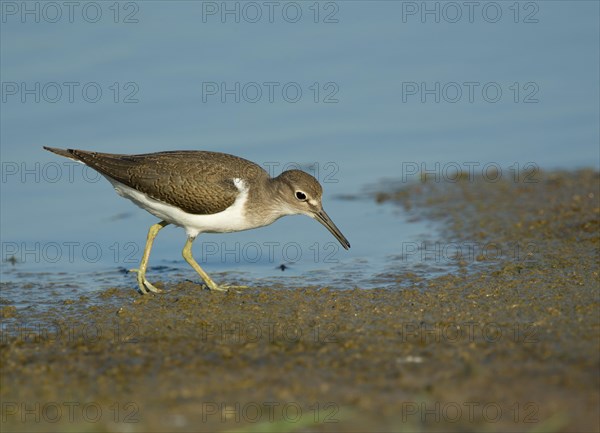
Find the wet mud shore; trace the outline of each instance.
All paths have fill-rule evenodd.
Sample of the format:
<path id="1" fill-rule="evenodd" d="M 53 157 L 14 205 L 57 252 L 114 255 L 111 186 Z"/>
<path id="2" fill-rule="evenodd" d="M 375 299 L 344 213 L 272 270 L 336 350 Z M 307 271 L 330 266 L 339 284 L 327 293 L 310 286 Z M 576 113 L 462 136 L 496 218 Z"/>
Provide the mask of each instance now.
<path id="1" fill-rule="evenodd" d="M 2 431 L 124 431 L 128 432 L 173 431 L 600 431 L 599 275 L 600 227 L 600 178 L 598 172 L 584 171 L 539 173 L 535 182 L 464 180 L 445 182 L 428 181 L 378 192 L 369 204 L 387 203 L 404 207 L 414 217 L 443 221 L 443 237 L 433 246 L 425 246 L 424 262 L 438 251 L 451 258 L 447 274 L 425 279 L 405 267 L 384 278 L 396 280 L 397 286 L 378 289 L 311 287 L 256 287 L 229 293 L 209 292 L 187 281 L 168 286 L 163 294 L 141 297 L 129 288 L 118 287 L 39 310 L 11 304 L 8 282 L 2 287 L 1 389 Z"/>

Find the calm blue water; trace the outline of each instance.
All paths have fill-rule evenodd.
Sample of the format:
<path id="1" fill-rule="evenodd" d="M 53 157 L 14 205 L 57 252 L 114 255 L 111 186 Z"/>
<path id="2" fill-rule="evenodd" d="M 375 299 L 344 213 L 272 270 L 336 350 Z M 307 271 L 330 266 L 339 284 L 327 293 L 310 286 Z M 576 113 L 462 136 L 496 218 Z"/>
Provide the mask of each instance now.
<path id="1" fill-rule="evenodd" d="M 297 164 L 318 177 L 325 187 L 325 208 L 353 245 L 344 252 L 326 230 L 306 217 L 288 217 L 267 228 L 237 234 L 201 236 L 195 245 L 195 254 L 210 273 L 238 271 L 235 278 L 293 281 L 297 276 L 339 286 L 367 285 L 372 276 L 382 273 L 404 246 L 436 231 L 426 222 L 408 222 L 408 216 L 392 206 L 378 206 L 371 200 L 339 200 L 336 196 L 357 194 L 385 177 L 414 182 L 416 169 L 432 170 L 443 176 L 456 168 L 501 168 L 503 177 L 529 165 L 545 168 L 599 167 L 599 2 L 584 1 L 482 2 L 471 10 L 461 2 L 352 1 L 348 2 L 224 2 L 160 1 L 134 2 L 80 2 L 71 10 L 61 2 L 2 2 L 0 23 L 2 100 L 0 120 L 2 281 L 56 280 L 65 272 L 71 283 L 85 287 L 95 272 L 94 287 L 111 285 L 122 278 L 133 286 L 133 278 L 118 271 L 138 265 L 147 229 L 156 219 L 115 195 L 108 183 L 91 172 L 42 150 L 41 146 L 71 147 L 118 153 L 135 153 L 179 149 L 203 149 L 232 153 L 253 160 L 276 173 Z M 158 236 L 150 265 L 165 267 L 173 279 L 195 277 L 179 257 L 185 238 L 183 230 L 168 228 Z M 21 262 L 13 266 L 3 261 L 14 256 Z M 293 262 L 285 273 L 275 268 Z"/>

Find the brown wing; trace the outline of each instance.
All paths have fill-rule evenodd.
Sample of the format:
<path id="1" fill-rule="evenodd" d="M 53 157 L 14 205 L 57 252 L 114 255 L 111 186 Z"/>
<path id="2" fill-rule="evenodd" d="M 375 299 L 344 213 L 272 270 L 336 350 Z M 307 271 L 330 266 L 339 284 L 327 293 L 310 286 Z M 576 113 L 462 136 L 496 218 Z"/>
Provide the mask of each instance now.
<path id="1" fill-rule="evenodd" d="M 66 150 L 46 147 L 45 149 L 63 156 L 80 161 L 108 177 L 140 191 L 155 199 L 178 207 L 186 212 L 194 214 L 212 214 L 220 212 L 232 205 L 239 192 L 233 182 L 234 178 L 252 178 L 269 175 L 261 167 L 249 161 L 231 155 L 214 152 L 196 151 L 179 151 L 134 155 L 109 154 L 70 149 Z"/>

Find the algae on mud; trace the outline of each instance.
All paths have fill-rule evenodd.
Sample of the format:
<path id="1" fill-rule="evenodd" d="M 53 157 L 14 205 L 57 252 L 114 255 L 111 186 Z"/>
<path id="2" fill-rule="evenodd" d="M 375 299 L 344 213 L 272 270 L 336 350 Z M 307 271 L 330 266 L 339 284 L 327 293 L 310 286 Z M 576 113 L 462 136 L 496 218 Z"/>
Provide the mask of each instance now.
<path id="1" fill-rule="evenodd" d="M 445 221 L 444 242 L 477 242 L 508 253 L 493 256 L 458 257 L 446 274 L 431 279 L 398 272 L 398 288 L 333 290 L 321 287 L 256 288 L 223 294 L 199 290 L 196 284 L 180 283 L 159 296 L 132 298 L 131 290 L 117 288 L 45 309 L 11 308 L 8 287 L 3 292 L 1 358 L 2 431 L 367 431 L 596 431 L 600 430 L 599 275 L 600 176 L 594 171 L 542 173 L 537 183 L 464 179 L 455 183 L 426 182 L 380 193 L 379 201 L 394 201 L 423 216 Z"/>

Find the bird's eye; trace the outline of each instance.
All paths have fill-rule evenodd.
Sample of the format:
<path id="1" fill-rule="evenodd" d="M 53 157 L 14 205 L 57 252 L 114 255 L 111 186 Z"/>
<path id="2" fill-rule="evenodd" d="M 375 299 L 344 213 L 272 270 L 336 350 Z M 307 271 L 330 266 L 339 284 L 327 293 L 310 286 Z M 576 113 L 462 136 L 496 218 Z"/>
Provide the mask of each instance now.
<path id="1" fill-rule="evenodd" d="M 301 201 L 305 201 L 307 199 L 306 194 L 301 191 L 296 191 L 295 195 L 297 199 Z"/>

